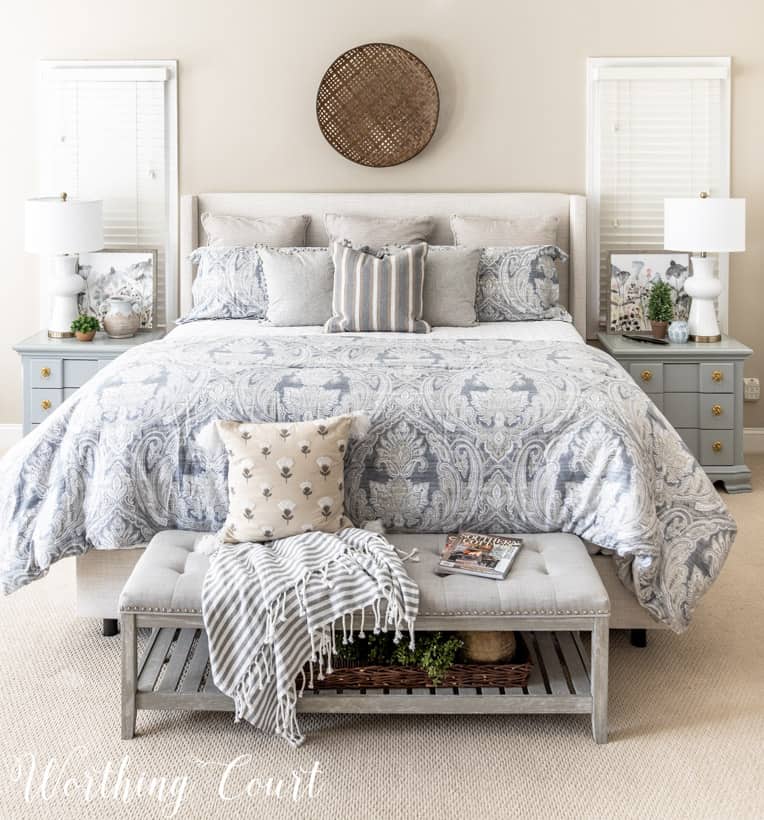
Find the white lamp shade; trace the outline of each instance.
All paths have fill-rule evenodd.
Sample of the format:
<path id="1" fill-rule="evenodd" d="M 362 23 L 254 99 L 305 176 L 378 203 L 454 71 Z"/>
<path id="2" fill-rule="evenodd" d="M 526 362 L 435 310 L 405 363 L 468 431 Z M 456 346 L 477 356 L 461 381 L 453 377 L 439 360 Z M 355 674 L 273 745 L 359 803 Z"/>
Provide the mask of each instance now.
<path id="1" fill-rule="evenodd" d="M 745 250 L 745 198 L 734 198 L 695 197 L 664 199 L 664 247 L 669 250 L 699 252 L 733 252 Z"/>
<path id="2" fill-rule="evenodd" d="M 74 254 L 102 249 L 104 244 L 102 210 L 102 202 L 98 200 L 81 200 L 63 199 L 59 197 L 43 197 L 26 200 L 25 209 L 25 248 L 28 252 L 44 255 Z"/>

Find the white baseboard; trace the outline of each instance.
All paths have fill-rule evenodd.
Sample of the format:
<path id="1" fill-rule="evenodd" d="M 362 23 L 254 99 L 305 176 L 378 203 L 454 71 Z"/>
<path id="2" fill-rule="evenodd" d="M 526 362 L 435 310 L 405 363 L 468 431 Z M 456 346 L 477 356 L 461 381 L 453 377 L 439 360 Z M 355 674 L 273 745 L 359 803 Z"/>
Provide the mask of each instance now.
<path id="1" fill-rule="evenodd" d="M 0 453 L 7 451 L 22 438 L 22 424 L 0 424 Z"/>
<path id="2" fill-rule="evenodd" d="M 764 454 L 764 428 L 744 428 L 744 452 L 747 454 Z"/>

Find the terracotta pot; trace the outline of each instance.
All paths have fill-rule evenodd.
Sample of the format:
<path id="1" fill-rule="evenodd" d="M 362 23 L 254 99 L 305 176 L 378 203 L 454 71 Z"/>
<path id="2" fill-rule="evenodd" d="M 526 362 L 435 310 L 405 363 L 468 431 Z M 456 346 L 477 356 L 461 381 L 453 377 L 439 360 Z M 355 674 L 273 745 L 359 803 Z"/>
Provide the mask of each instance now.
<path id="1" fill-rule="evenodd" d="M 668 329 L 668 322 L 663 322 L 651 321 L 652 333 L 653 337 L 659 339 L 663 339 L 666 337 Z"/>
<path id="2" fill-rule="evenodd" d="M 75 336 L 78 341 L 85 342 L 92 342 L 96 334 L 95 330 L 86 333 L 79 331 L 75 331 Z"/>

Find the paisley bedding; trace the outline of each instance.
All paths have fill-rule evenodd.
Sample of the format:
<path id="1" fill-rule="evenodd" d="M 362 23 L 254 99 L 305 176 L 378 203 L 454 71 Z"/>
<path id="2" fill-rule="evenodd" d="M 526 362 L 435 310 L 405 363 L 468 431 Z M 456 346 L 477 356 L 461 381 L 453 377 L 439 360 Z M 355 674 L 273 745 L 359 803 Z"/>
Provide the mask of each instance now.
<path id="1" fill-rule="evenodd" d="M 7 593 L 44 574 L 55 560 L 94 548 L 111 549 L 143 542 L 163 528 L 215 531 L 222 526 L 227 513 L 226 456 L 221 447 L 209 446 L 209 423 L 216 419 L 291 421 L 364 411 L 370 415 L 369 435 L 348 447 L 346 474 L 346 510 L 356 524 L 379 517 L 391 531 L 447 532 L 462 528 L 487 532 L 569 531 L 613 551 L 621 578 L 654 617 L 679 631 L 686 628 L 698 599 L 717 576 L 735 536 L 736 526 L 704 472 L 657 408 L 611 357 L 580 342 L 434 337 L 366 336 L 239 335 L 226 331 L 227 323 L 201 337 L 181 334 L 134 348 L 98 374 L 8 454 L 0 465 L 0 582 Z"/>

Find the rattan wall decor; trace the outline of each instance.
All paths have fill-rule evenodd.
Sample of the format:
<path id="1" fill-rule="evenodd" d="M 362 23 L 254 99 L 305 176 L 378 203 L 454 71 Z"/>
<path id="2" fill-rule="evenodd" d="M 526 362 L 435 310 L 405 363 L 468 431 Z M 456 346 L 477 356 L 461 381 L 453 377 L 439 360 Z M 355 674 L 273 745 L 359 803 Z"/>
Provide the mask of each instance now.
<path id="1" fill-rule="evenodd" d="M 439 113 L 439 94 L 434 78 L 425 64 L 412 53 L 398 46 L 382 43 L 370 43 L 353 48 L 339 56 L 324 74 L 317 93 L 316 108 L 319 126 L 326 140 L 344 157 L 362 165 L 374 167 L 388 167 L 407 161 L 422 151 L 434 135 Z"/>

